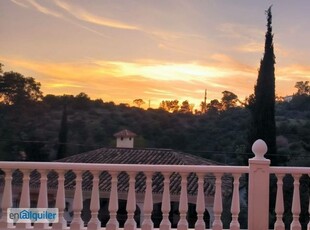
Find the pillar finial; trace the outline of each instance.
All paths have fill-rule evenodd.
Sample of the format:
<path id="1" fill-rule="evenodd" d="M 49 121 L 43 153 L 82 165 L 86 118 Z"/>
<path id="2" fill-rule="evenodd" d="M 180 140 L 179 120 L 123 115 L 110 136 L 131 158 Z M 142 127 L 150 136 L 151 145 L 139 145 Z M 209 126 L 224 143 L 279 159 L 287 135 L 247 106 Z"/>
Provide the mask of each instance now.
<path id="1" fill-rule="evenodd" d="M 256 156 L 252 159 L 261 160 L 265 159 L 264 155 L 267 153 L 268 148 L 266 142 L 261 139 L 257 139 L 259 140 L 256 140 L 252 146 L 252 151 L 255 155 Z"/>

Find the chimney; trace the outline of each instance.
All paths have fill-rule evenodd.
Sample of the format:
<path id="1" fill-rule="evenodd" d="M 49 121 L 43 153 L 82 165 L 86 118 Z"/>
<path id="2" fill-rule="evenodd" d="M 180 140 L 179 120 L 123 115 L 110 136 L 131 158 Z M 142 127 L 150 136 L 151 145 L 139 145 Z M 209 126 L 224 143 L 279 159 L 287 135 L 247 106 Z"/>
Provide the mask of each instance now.
<path id="1" fill-rule="evenodd" d="M 119 148 L 133 148 L 134 146 L 134 137 L 137 136 L 136 134 L 126 129 L 123 130 L 114 134 L 114 138 L 115 137 L 117 138 L 116 143 L 116 147 Z"/>

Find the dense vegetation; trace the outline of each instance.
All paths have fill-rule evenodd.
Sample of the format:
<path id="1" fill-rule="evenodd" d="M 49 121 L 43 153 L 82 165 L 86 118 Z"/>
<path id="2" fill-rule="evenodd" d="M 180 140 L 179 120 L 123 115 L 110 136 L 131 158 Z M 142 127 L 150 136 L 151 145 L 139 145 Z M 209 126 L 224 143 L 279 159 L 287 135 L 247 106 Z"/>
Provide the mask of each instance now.
<path id="1" fill-rule="evenodd" d="M 170 148 L 184 151 L 229 164 L 246 163 L 247 159 L 254 155 L 246 152 L 248 144 L 247 138 L 250 122 L 250 114 L 246 103 L 238 103 L 237 96 L 230 92 L 224 91 L 222 100 L 212 100 L 207 106 L 207 112 L 194 114 L 180 109 L 170 113 L 162 108 L 144 110 L 137 107 L 130 107 L 124 104 L 116 105 L 112 102 L 104 102 L 100 99 L 92 100 L 84 92 L 75 96 L 71 95 L 56 96 L 52 95 L 42 96 L 39 83 L 32 81 L 37 97 L 19 97 L 18 101 L 13 101 L 15 97 L 12 92 L 6 95 L 6 100 L 3 100 L 3 91 L 0 91 L 2 99 L 0 106 L 0 154 L 1 160 L 29 160 L 36 161 L 57 159 L 57 155 L 66 156 L 75 154 L 105 146 L 116 146 L 113 134 L 122 129 L 126 128 L 138 134 L 134 145 L 139 148 Z M 309 82 L 298 82 L 296 84 L 297 92 L 289 103 L 279 99 L 276 104 L 277 138 L 278 153 L 284 156 L 288 164 L 310 165 L 309 153 L 310 149 L 310 105 Z M 1 75 L 1 87 L 5 82 L 3 77 L 9 74 L 18 76 L 22 79 L 26 78 L 12 71 Z M 15 87 L 7 87 L 5 92 L 9 92 Z M 66 152 L 59 152 L 62 147 Z"/>

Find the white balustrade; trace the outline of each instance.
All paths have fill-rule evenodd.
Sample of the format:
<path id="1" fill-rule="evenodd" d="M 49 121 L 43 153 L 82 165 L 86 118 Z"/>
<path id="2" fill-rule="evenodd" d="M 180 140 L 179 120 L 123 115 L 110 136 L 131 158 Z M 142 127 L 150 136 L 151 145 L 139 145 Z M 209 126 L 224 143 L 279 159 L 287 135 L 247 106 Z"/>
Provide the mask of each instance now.
<path id="1" fill-rule="evenodd" d="M 127 220 L 126 220 L 124 228 L 127 230 L 135 230 L 136 228 L 136 223 L 134 219 L 134 215 L 136 208 L 136 203 L 135 184 L 135 179 L 136 173 L 130 173 L 129 176 L 129 187 L 127 203 L 126 207 L 127 213 Z"/>
<path id="2" fill-rule="evenodd" d="M 301 230 L 301 226 L 299 220 L 299 215 L 301 210 L 300 203 L 300 199 L 299 184 L 299 180 L 301 176 L 300 174 L 295 174 L 293 175 L 294 179 L 294 190 L 293 195 L 292 210 L 293 220 L 291 224 L 291 230 Z"/>
<path id="3" fill-rule="evenodd" d="M 301 230 L 299 219 L 301 212 L 300 187 L 300 179 L 302 175 L 310 175 L 310 169 L 305 167 L 270 167 L 268 160 L 263 157 L 266 150 L 264 143 L 260 140 L 253 145 L 254 158 L 250 159 L 250 166 L 188 165 L 132 165 L 124 164 L 120 165 L 104 164 L 71 163 L 47 162 L 0 162 L 0 168 L 4 174 L 0 175 L 3 179 L 2 188 L 0 194 L 2 193 L 0 229 L 6 230 L 13 229 L 28 229 L 97 230 L 101 229 L 112 230 L 117 230 L 121 227 L 117 219 L 119 197 L 127 199 L 127 219 L 124 225 L 124 230 L 134 230 L 138 227 L 135 218 L 137 201 L 143 204 L 142 230 L 154 230 L 152 215 L 154 202 L 161 202 L 162 220 L 159 226 L 159 230 L 170 230 L 172 225 L 169 219 L 171 201 L 179 203 L 180 218 L 177 224 L 177 230 L 187 230 L 189 226 L 188 212 L 188 203 L 196 203 L 197 220 L 195 224 L 195 230 L 204 230 L 206 225 L 204 218 L 205 208 L 213 203 L 214 220 L 211 224 L 212 230 L 220 230 L 224 228 L 221 218 L 223 210 L 223 193 L 232 190 L 232 201 L 230 209 L 232 219 L 230 223 L 224 223 L 232 230 L 240 230 L 240 225 L 238 221 L 240 210 L 240 202 L 239 185 L 245 179 L 241 175 L 248 174 L 249 178 L 249 208 L 248 212 L 249 230 L 266 229 L 261 226 L 268 226 L 269 176 L 274 173 L 277 177 L 277 193 L 275 211 L 276 215 L 275 230 L 284 230 L 284 208 L 283 179 L 286 174 L 292 175 L 294 179 L 293 199 L 291 208 L 293 220 L 290 226 L 291 230 Z M 19 200 L 19 208 L 30 208 L 30 196 L 34 197 L 38 193 L 37 208 L 48 208 L 48 197 L 55 197 L 55 207 L 59 209 L 59 222 L 51 225 L 43 224 L 18 223 L 14 226 L 7 223 L 7 209 L 12 207 Z M 99 218 L 101 198 L 108 198 L 108 213 L 110 217 L 104 228 Z M 128 193 L 123 191 L 119 196 L 118 185 L 118 177 L 122 171 L 129 175 L 129 184 Z M 73 220 L 68 225 L 64 217 L 65 205 L 65 199 L 71 198 L 73 194 Z M 110 190 L 101 192 L 99 187 L 100 183 L 99 176 L 103 172 L 109 172 L 111 185 Z M 74 194 L 65 189 L 65 172 L 76 174 Z M 82 186 L 83 179 L 82 174 L 87 171 L 93 175 L 91 191 L 86 191 L 84 196 Z M 135 188 L 142 185 L 136 185 L 136 175 L 142 172 L 146 177 L 144 194 L 137 194 Z M 159 185 L 151 179 L 158 173 L 164 176 L 162 194 L 154 194 L 152 189 Z M 57 189 L 49 190 L 47 186 L 49 181 L 47 175 L 52 171 L 58 174 Z M 177 181 L 170 181 L 176 173 L 181 176 L 180 193 L 171 195 L 170 188 L 175 188 Z M 17 168 L 21 173 L 13 173 L 23 180 L 22 186 L 14 185 L 12 174 Z M 90 219 L 86 224 L 82 219 L 82 213 L 89 211 Z M 198 178 L 198 182 L 188 181 L 190 173 L 195 173 Z M 188 186 L 192 186 L 195 182 L 198 191 L 188 194 Z M 87 211 L 83 206 L 83 199 L 90 199 L 90 207 Z M 30 187 L 30 175 L 31 181 L 40 182 L 40 187 Z M 215 177 L 215 181 L 205 176 L 211 174 Z M 306 223 L 305 227 L 310 228 L 310 223 Z M 39 174 L 30 173 L 36 170 Z M 214 196 L 209 195 L 214 191 Z M 308 208 L 310 214 L 310 203 Z"/>
<path id="4" fill-rule="evenodd" d="M 285 226 L 282 217 L 283 219 L 284 208 L 283 189 L 283 179 L 284 175 L 282 174 L 278 174 L 277 177 L 277 188 L 276 205 L 275 209 L 276 215 L 276 221 L 274 227 L 275 230 L 284 230 L 285 228 Z"/>
<path id="5" fill-rule="evenodd" d="M 200 173 L 196 176 L 198 176 L 198 187 L 196 204 L 197 220 L 195 224 L 195 230 L 204 230 L 206 225 L 203 218 L 204 217 L 205 207 L 205 203 L 204 184 L 204 174 L 202 173 Z"/>
<path id="6" fill-rule="evenodd" d="M 12 207 L 12 174 L 13 170 L 11 169 L 4 169 L 5 177 L 5 181 L 4 188 L 2 196 L 2 202 L 1 206 L 2 212 L 2 216 L 0 220 L 0 229 L 11 228 L 13 227 L 13 224 L 7 222 L 7 209 Z"/>
<path id="7" fill-rule="evenodd" d="M 110 174 L 112 178 L 111 181 L 111 188 L 109 204 L 109 208 L 110 218 L 108 223 L 107 224 L 106 229 L 109 230 L 115 230 L 119 228 L 119 224 L 116 217 L 117 217 L 118 205 L 118 188 L 117 190 L 118 178 L 117 180 L 118 173 L 114 172 L 111 172 Z"/>
<path id="8" fill-rule="evenodd" d="M 38 199 L 37 206 L 39 208 L 48 208 L 48 202 L 47 185 L 47 170 L 39 170 L 40 176 L 40 187 Z M 50 225 L 47 223 L 35 223 L 34 225 L 34 229 L 39 229 L 37 230 L 45 229 Z"/>
<path id="9" fill-rule="evenodd" d="M 240 206 L 239 191 L 239 179 L 241 175 L 239 174 L 234 174 L 233 177 L 234 177 L 233 188 L 232 207 L 231 205 L 232 220 L 230 224 L 230 229 L 233 230 L 238 230 L 240 229 L 240 225 L 238 219 L 239 214 L 240 210 Z"/>
<path id="10" fill-rule="evenodd" d="M 308 207 L 309 205 L 308 209 L 309 221 L 308 220 L 307 230 L 310 230 L 310 195 L 308 199 L 309 204 Z M 308 177 L 310 177 L 310 174 L 308 174 Z"/>
<path id="11" fill-rule="evenodd" d="M 222 184 L 221 177 L 222 179 L 222 174 L 218 173 L 215 174 L 216 179 L 215 184 L 216 188 L 215 191 L 214 206 L 213 211 L 214 209 L 214 221 L 212 227 L 213 230 L 222 230 L 223 227 L 221 219 L 222 209 L 222 187 L 221 189 Z"/>
<path id="12" fill-rule="evenodd" d="M 64 217 L 65 203 L 65 192 L 64 183 L 65 179 L 64 176 L 65 170 L 58 170 L 58 185 L 57 189 L 56 202 L 55 207 L 58 208 L 59 213 L 58 215 L 59 219 L 58 223 L 53 223 L 52 228 L 53 229 L 65 229 L 63 228 L 67 227 L 67 222 Z"/>
<path id="13" fill-rule="evenodd" d="M 30 172 L 33 170 L 28 169 L 24 169 L 22 170 L 21 170 L 23 174 L 23 182 L 21 196 L 19 206 L 19 208 L 25 209 L 30 208 L 30 190 L 29 186 L 30 176 Z M 28 223 L 18 223 L 16 224 L 16 228 L 21 229 L 26 229 L 31 227 L 31 226 L 30 219 Z"/>
<path id="14" fill-rule="evenodd" d="M 76 181 L 75 188 L 74 198 L 73 205 L 73 219 L 70 225 L 70 229 L 73 230 L 81 229 L 84 225 L 83 221 L 81 218 L 81 213 L 83 206 L 82 187 L 82 171 L 78 170 L 79 171 L 75 171 L 76 176 L 75 183 Z"/>
<path id="15" fill-rule="evenodd" d="M 151 217 L 153 209 L 153 204 L 152 185 L 152 173 L 148 172 L 147 174 L 146 172 L 146 186 L 144 202 L 143 208 L 144 214 L 144 218 L 141 228 L 142 226 L 142 230 L 153 230 L 153 223 Z"/>
<path id="16" fill-rule="evenodd" d="M 177 228 L 179 230 L 187 230 L 188 228 L 188 223 L 186 218 L 187 214 L 188 207 L 187 188 L 187 173 L 181 173 L 181 179 L 182 177 L 181 184 L 181 189 L 180 200 L 179 205 L 180 219 L 178 223 Z"/>
<path id="17" fill-rule="evenodd" d="M 164 188 L 162 202 L 162 207 L 161 209 L 163 218 L 160 224 L 160 230 L 170 230 L 171 228 L 171 224 L 169 220 L 170 204 L 170 177 L 169 179 L 170 173 L 163 173 L 164 179 Z"/>
<path id="18" fill-rule="evenodd" d="M 99 229 L 100 225 L 100 222 L 98 218 L 98 213 L 100 208 L 100 204 L 99 185 L 99 171 L 94 171 L 92 172 L 93 176 L 93 183 L 91 197 L 90 209 L 91 213 L 91 218 L 87 226 L 87 229 L 90 230 L 95 230 Z"/>

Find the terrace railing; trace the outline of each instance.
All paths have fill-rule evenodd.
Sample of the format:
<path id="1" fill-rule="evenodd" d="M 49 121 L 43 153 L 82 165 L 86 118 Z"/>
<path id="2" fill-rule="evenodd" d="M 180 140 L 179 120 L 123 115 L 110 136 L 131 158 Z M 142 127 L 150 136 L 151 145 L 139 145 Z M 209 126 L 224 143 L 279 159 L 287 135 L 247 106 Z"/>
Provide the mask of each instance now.
<path id="1" fill-rule="evenodd" d="M 302 226 L 300 220 L 301 207 L 309 209 L 309 183 L 308 181 L 306 196 L 301 204 L 300 180 L 302 176 L 309 181 L 310 168 L 302 167 L 270 167 L 270 161 L 263 156 L 267 151 L 267 145 L 261 140 L 257 140 L 252 147 L 255 157 L 249 160 L 249 166 L 241 166 L 163 165 L 96 164 L 47 162 L 0 162 L 3 180 L 1 194 L 2 194 L 0 228 L 4 230 L 9 229 L 69 229 L 73 230 L 86 229 L 92 230 L 97 229 L 115 230 L 121 228 L 128 230 L 134 230 L 138 228 L 145 230 L 151 230 L 155 227 L 152 215 L 154 204 L 153 198 L 158 195 L 152 192 L 154 174 L 159 173 L 163 176 L 163 191 L 161 195 L 161 220 L 158 228 L 162 230 L 168 230 L 175 227 L 179 230 L 185 230 L 190 227 L 188 222 L 189 206 L 189 196 L 195 197 L 196 208 L 195 209 L 196 221 L 193 227 L 197 230 L 202 230 L 208 228 L 216 230 L 227 228 L 234 230 L 240 229 L 240 204 L 241 200 L 240 177 L 245 181 L 246 194 L 248 194 L 248 211 L 247 228 L 251 230 L 262 230 L 269 229 L 271 216 L 270 207 L 270 177 L 277 178 L 276 189 L 276 196 L 274 212 L 275 222 L 271 227 L 277 230 L 283 230 L 289 228 L 293 230 L 310 229 L 309 218 L 309 212 L 306 219 L 307 223 Z M 41 208 L 56 207 L 59 211 L 59 222 L 51 224 L 41 223 L 20 223 L 16 224 L 8 223 L 7 218 L 8 209 L 13 207 L 28 208 L 33 207 L 31 200 L 32 196 L 37 196 L 36 207 Z M 126 206 L 127 216 L 124 226 L 120 226 L 118 218 L 119 204 L 118 175 L 125 172 L 129 177 Z M 170 179 L 175 173 L 181 177 L 178 207 L 179 217 L 176 227 L 172 225 L 169 215 L 171 208 Z M 110 188 L 108 192 L 108 213 L 109 219 L 106 224 L 100 223 L 100 206 L 101 192 L 99 186 L 100 176 L 102 172 L 109 174 L 110 182 Z M 84 172 L 92 174 L 92 188 L 90 192 L 90 216 L 88 222 L 82 219 L 84 205 L 83 198 L 85 192 L 82 188 Z M 137 175 L 142 173 L 145 178 L 141 224 L 135 220 L 135 212 L 137 208 L 136 196 L 137 196 L 135 188 Z M 66 219 L 66 201 L 68 194 L 65 188 L 65 176 L 68 172 L 73 173 L 75 177 L 72 182 L 74 187 L 72 210 L 73 214 L 71 220 Z M 207 178 L 213 178 L 214 193 L 212 197 L 213 209 L 209 210 L 211 224 L 205 222 L 204 217 L 207 196 L 204 189 Z M 223 185 L 222 181 L 224 177 L 231 178 L 231 201 L 230 210 L 223 210 Z M 293 181 L 292 187 L 293 193 L 291 202 L 283 199 L 288 197 L 283 193 L 283 180 L 288 173 Z M 193 196 L 188 194 L 188 176 L 193 174 L 196 178 L 196 191 Z M 223 211 L 230 211 L 230 216 L 228 226 L 223 226 Z M 50 188 L 51 173 L 57 175 L 55 191 Z M 292 221 L 286 220 L 284 215 L 287 211 L 287 202 L 291 208 Z M 37 188 L 31 187 L 31 180 L 38 178 L 39 184 Z M 15 176 L 22 181 L 19 188 L 14 185 Z M 18 197 L 18 203 L 12 201 L 14 197 Z M 52 193 L 56 194 L 54 198 L 49 198 Z M 50 199 L 54 200 L 51 205 Z"/>

